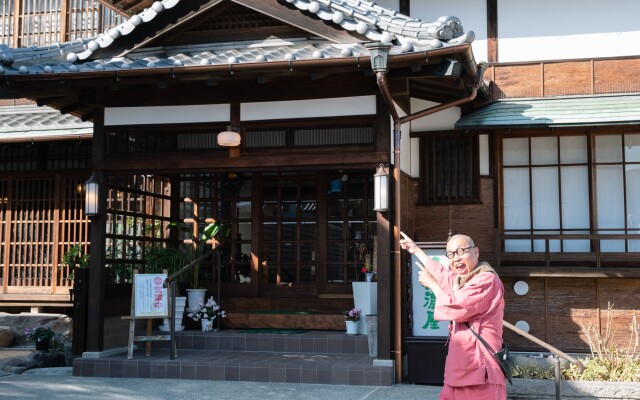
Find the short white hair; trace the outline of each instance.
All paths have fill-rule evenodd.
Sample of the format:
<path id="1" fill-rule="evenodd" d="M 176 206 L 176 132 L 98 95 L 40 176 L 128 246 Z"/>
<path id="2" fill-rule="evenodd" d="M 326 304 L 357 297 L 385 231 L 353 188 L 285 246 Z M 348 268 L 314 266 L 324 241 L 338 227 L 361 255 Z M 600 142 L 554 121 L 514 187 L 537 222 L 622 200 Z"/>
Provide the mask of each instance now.
<path id="1" fill-rule="evenodd" d="M 467 244 L 468 246 L 475 247 L 474 241 L 469 236 L 462 234 L 458 234 L 454 235 L 448 239 L 447 244 L 453 240 L 464 240 Z"/>

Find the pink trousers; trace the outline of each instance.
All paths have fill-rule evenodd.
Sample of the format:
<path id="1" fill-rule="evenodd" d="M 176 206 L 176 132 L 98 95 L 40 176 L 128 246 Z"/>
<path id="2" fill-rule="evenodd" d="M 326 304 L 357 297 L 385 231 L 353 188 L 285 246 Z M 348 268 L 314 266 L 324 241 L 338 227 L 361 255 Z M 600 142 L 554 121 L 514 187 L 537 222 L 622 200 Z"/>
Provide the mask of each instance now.
<path id="1" fill-rule="evenodd" d="M 507 386 L 487 383 L 486 384 L 466 386 L 457 387 L 453 387 L 445 384 L 439 396 L 439 400 L 506 400 L 506 387 Z"/>

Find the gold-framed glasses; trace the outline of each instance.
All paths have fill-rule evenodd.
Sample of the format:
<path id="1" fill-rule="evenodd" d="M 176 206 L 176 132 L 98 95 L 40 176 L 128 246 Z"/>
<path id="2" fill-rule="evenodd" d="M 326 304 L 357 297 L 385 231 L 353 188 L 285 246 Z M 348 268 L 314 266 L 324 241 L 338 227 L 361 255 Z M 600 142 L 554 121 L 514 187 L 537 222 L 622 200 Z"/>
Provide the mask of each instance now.
<path id="1" fill-rule="evenodd" d="M 446 252 L 446 257 L 449 259 L 453 259 L 456 254 L 459 256 L 462 256 L 468 252 L 470 252 L 468 251 L 476 246 L 469 246 L 471 247 L 463 248 L 459 248 L 455 251 L 452 251 Z"/>

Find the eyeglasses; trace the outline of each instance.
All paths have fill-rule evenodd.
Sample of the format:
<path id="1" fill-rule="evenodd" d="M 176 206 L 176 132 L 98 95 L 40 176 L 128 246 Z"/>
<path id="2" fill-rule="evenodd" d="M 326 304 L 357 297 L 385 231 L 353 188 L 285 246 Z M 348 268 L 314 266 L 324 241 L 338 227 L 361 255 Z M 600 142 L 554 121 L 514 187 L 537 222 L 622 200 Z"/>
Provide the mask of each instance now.
<path id="1" fill-rule="evenodd" d="M 470 252 L 468 251 L 476 246 L 469 246 L 471 247 L 463 248 L 459 248 L 455 251 L 451 251 L 446 253 L 446 257 L 449 259 L 453 259 L 456 254 L 459 256 L 462 256 L 468 252 Z"/>

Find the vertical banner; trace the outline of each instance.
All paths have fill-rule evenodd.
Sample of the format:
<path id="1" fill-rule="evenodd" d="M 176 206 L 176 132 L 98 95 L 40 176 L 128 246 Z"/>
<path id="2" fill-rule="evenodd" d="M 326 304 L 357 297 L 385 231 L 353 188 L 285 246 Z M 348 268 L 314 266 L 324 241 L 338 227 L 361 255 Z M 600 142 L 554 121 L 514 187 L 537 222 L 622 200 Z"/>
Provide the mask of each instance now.
<path id="1" fill-rule="evenodd" d="M 167 289 L 163 287 L 163 283 L 167 276 L 166 274 L 134 274 L 135 312 L 136 317 L 168 317 L 168 304 Z"/>
<path id="2" fill-rule="evenodd" d="M 412 295 L 413 299 L 412 303 L 413 317 L 413 336 L 428 336 L 447 337 L 449 321 L 438 321 L 434 319 L 435 296 L 431 290 L 426 288 L 419 283 L 418 278 L 419 267 L 415 264 L 419 259 L 413 254 L 411 258 L 412 284 Z M 419 246 L 426 252 L 430 258 L 448 268 L 449 266 L 449 260 L 446 256 L 446 249 L 445 246 L 434 248 Z"/>

